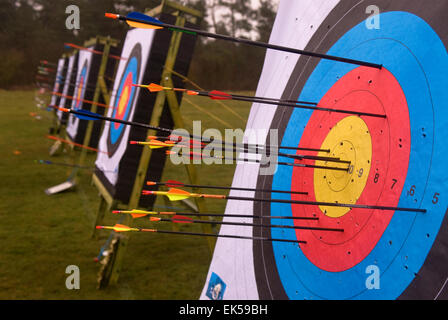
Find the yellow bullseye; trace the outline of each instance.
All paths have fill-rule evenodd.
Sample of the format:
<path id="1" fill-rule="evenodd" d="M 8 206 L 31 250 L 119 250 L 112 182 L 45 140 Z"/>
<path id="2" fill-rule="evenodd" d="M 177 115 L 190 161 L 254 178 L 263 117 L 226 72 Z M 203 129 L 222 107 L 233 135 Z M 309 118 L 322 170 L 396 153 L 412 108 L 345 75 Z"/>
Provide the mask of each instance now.
<path id="1" fill-rule="evenodd" d="M 355 204 L 361 195 L 367 182 L 371 166 L 372 152 L 372 141 L 369 130 L 366 124 L 360 117 L 354 116 L 349 116 L 338 122 L 330 131 L 321 146 L 321 149 L 330 149 L 330 157 L 336 157 L 342 160 L 347 160 L 351 162 L 348 172 L 331 170 L 314 170 L 314 188 L 316 201 L 321 202 L 326 202 Z M 328 217 L 338 218 L 350 211 L 350 208 L 342 207 L 333 207 L 319 206 L 320 210 Z M 316 161 L 316 165 L 330 165 L 323 161 Z M 321 152 L 318 156 L 328 156 L 328 153 Z M 339 165 L 343 167 L 347 165 Z"/>
<path id="2" fill-rule="evenodd" d="M 128 99 L 129 93 L 129 88 L 130 87 L 126 86 L 123 91 L 122 96 L 119 102 L 118 109 L 118 114 L 120 114 L 120 115 L 124 112 L 126 108 L 126 104 Z"/>

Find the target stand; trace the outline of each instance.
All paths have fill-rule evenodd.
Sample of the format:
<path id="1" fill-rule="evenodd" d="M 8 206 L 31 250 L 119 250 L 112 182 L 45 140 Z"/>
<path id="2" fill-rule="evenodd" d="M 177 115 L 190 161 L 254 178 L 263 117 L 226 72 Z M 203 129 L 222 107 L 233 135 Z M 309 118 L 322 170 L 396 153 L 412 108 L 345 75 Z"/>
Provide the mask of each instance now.
<path id="1" fill-rule="evenodd" d="M 116 60 L 110 58 L 110 54 L 115 52 L 120 41 L 107 37 L 98 36 L 85 42 L 84 47 L 92 49 L 94 48 L 101 49 L 102 53 L 99 57 L 90 52 L 85 52 L 84 62 L 80 69 L 78 66 L 78 59 L 80 59 L 78 50 L 74 51 L 69 59 L 69 66 L 63 95 L 61 97 L 59 106 L 64 107 L 70 107 L 86 109 L 96 113 L 104 114 L 104 108 L 98 107 L 98 103 L 102 103 L 108 105 L 111 95 L 111 81 L 116 69 Z M 76 186 L 78 176 L 82 172 L 81 168 L 85 165 L 88 147 L 93 148 L 97 145 L 100 131 L 102 125 L 102 121 L 94 121 L 80 120 L 71 115 L 67 119 L 67 115 L 59 110 L 56 114 L 61 127 L 67 130 L 59 130 L 59 138 L 63 139 L 71 143 L 69 144 L 63 144 L 59 139 L 54 143 L 50 150 L 56 151 L 61 146 L 77 166 L 72 171 L 67 180 L 60 184 L 49 188 L 45 190 L 46 195 L 51 195 L 72 189 Z M 75 155 L 76 142 L 86 148 L 80 148 L 80 155 Z M 72 126 L 73 130 L 68 130 L 68 126 Z M 69 96 L 73 96 L 73 99 L 68 99 Z M 83 102 L 86 98 L 89 103 Z M 99 113 L 98 108 L 103 109 Z"/>
<path id="2" fill-rule="evenodd" d="M 117 111 L 108 113 L 111 117 L 135 121 L 165 128 L 184 128 L 184 123 L 179 109 L 182 94 L 169 91 L 152 94 L 142 91 L 143 89 L 129 86 L 133 83 L 159 83 L 163 86 L 183 87 L 184 83 L 180 80 L 172 78 L 172 69 L 187 75 L 196 40 L 193 35 L 165 30 L 130 29 L 122 49 L 130 54 L 122 54 L 130 57 L 127 63 L 119 66 L 115 87 L 118 91 L 117 100 L 110 103 L 114 106 L 118 106 Z M 114 209 L 125 210 L 139 208 L 149 210 L 153 208 L 155 197 L 141 197 L 142 189 L 146 180 L 159 181 L 162 176 L 166 157 L 164 150 L 154 150 L 129 144 L 129 140 L 145 140 L 150 135 L 159 135 L 156 131 L 111 123 L 105 125 L 99 145 L 100 150 L 109 150 L 109 156 L 99 154 L 96 163 L 96 170 L 92 181 L 98 189 L 101 197 L 95 225 L 100 225 L 108 212 Z M 128 241 L 129 235 L 114 233 L 112 239 L 106 244 L 109 248 L 107 256 L 103 259 L 98 278 L 98 287 L 103 288 L 117 283 L 124 260 L 124 255 Z M 162 1 L 161 5 L 145 13 L 151 16 L 157 16 L 163 21 L 180 26 L 198 27 L 203 16 L 199 11 L 183 6 L 171 1 Z M 185 201 L 181 203 L 194 211 L 205 211 L 204 199 L 195 199 L 195 204 Z M 196 168 L 190 163 L 186 168 L 189 180 L 192 184 L 197 182 Z M 121 215 L 118 223 L 132 225 L 132 218 L 128 215 Z M 204 225 L 204 232 L 210 232 L 210 226 Z M 97 230 L 93 229 L 93 237 L 97 236 Z M 208 242 L 212 249 L 214 241 Z"/>

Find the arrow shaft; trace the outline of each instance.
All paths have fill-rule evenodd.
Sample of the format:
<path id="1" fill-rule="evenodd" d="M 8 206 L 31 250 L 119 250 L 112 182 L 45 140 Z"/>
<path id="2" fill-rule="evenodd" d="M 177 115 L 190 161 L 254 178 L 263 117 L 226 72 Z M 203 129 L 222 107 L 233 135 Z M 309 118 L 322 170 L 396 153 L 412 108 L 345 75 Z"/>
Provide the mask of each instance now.
<path id="1" fill-rule="evenodd" d="M 181 187 L 181 186 L 185 187 L 198 188 L 212 189 L 229 190 L 250 191 L 268 192 L 275 193 L 297 194 L 302 194 L 307 196 L 308 192 L 296 191 L 279 190 L 257 189 L 253 188 L 235 187 L 217 186 L 203 185 L 189 184 L 179 183 L 178 182 L 177 187 Z M 155 185 L 164 186 L 174 186 L 177 184 L 175 183 L 170 183 L 156 182 Z"/>
<path id="2" fill-rule="evenodd" d="M 306 148 L 300 147 L 278 146 L 261 145 L 251 144 L 228 143 L 222 141 L 218 141 L 212 140 L 214 141 L 209 141 L 209 145 L 218 144 L 224 145 L 226 146 L 230 146 L 234 148 L 241 148 L 245 149 L 250 148 L 254 149 L 256 151 L 261 151 L 265 150 L 267 151 L 271 151 L 271 148 L 275 150 L 281 149 L 290 150 L 299 150 L 308 151 L 323 152 L 328 153 L 331 151 L 328 149 Z M 164 139 L 172 141 L 175 141 L 170 139 L 170 137 L 165 137 L 157 136 L 154 138 L 160 139 Z M 195 140 L 191 140 L 199 144 L 200 142 Z M 173 137 L 181 137 L 179 136 L 173 135 Z M 181 140 L 177 140 L 178 143 Z"/>
<path id="3" fill-rule="evenodd" d="M 108 154 L 107 152 L 98 150 L 98 149 L 91 147 L 87 146 L 77 143 L 59 137 L 48 135 L 47 138 L 53 140 L 62 142 L 68 144 L 76 146 L 82 148 L 92 151 L 97 152 Z"/>
<path id="4" fill-rule="evenodd" d="M 281 219 L 298 220 L 302 220 L 317 221 L 320 219 L 317 217 L 312 217 L 290 216 L 259 216 L 240 214 L 223 214 L 203 213 L 199 213 L 177 212 L 159 212 L 160 215 L 172 215 L 176 214 L 188 216 L 207 217 L 221 217 L 226 218 L 224 217 L 235 218 L 243 218 L 266 219 Z"/>
<path id="5" fill-rule="evenodd" d="M 314 106 L 310 105 L 300 104 L 297 102 L 275 101 L 266 100 L 262 99 L 258 99 L 254 97 L 235 96 L 231 99 L 235 100 L 256 103 L 267 104 L 271 105 L 288 107 L 314 110 L 339 113 L 350 114 L 360 116 L 368 116 L 373 117 L 386 118 L 386 115 L 373 113 L 353 111 L 349 110 L 328 108 L 324 107 Z M 199 92 L 198 90 L 198 95 L 211 97 L 209 92 Z M 219 94 L 215 94 L 215 96 L 219 96 Z"/>
<path id="6" fill-rule="evenodd" d="M 234 222 L 214 221 L 210 221 L 187 219 L 178 218 L 172 219 L 167 219 L 161 218 L 160 221 L 171 222 L 181 222 L 183 221 L 191 223 L 205 224 L 228 225 L 241 226 L 245 226 L 267 228 L 281 228 L 301 230 L 325 231 L 334 232 L 343 232 L 345 229 L 335 228 L 316 227 L 300 226 L 282 225 L 264 224 L 260 224 L 246 223 Z"/>
<path id="7" fill-rule="evenodd" d="M 350 164 L 350 161 L 342 160 L 340 158 L 332 157 L 315 156 L 309 155 L 293 154 L 289 154 L 280 152 L 276 152 L 277 157 L 278 156 L 301 160 L 307 159 L 310 160 L 316 160 L 328 162 L 341 163 Z M 232 148 L 228 148 L 224 147 L 223 151 L 243 152 L 259 154 L 260 149 L 253 149 L 248 146 L 240 147 L 233 146 Z M 192 146 L 188 145 L 183 145 L 181 141 L 178 145 L 188 148 Z M 207 146 L 198 146 L 197 149 L 203 149 Z M 197 147 L 193 146 L 193 150 Z"/>
<path id="8" fill-rule="evenodd" d="M 199 194 L 194 193 L 184 194 L 188 197 L 198 198 L 202 197 L 203 198 L 226 199 L 228 200 L 268 202 L 273 203 L 271 202 L 289 204 L 311 205 L 316 206 L 339 207 L 351 208 L 368 209 L 376 210 L 393 211 L 404 211 L 420 213 L 426 213 L 426 209 L 383 206 L 353 204 L 337 203 L 317 201 L 296 200 L 282 199 L 267 199 L 261 198 L 245 197 L 222 195 Z M 168 192 L 164 191 L 146 191 L 142 194 L 164 195 L 168 195 Z M 170 195 L 176 195 L 176 192 L 171 192 Z"/>
<path id="9" fill-rule="evenodd" d="M 93 54 L 102 55 L 103 53 L 104 52 L 77 45 L 70 43 L 64 43 L 64 45 L 71 47 L 75 49 L 81 50 L 93 53 Z M 108 57 L 109 57 L 116 60 L 127 60 L 127 59 L 120 56 L 109 54 Z"/>
<path id="10" fill-rule="evenodd" d="M 191 28 L 178 26 L 165 23 L 150 22 L 143 20 L 125 17 L 118 15 L 118 19 L 133 21 L 139 23 L 173 29 L 175 31 L 177 30 L 191 33 L 211 38 L 254 46 L 271 49 L 273 50 L 303 55 L 319 58 L 335 61 L 381 69 L 383 65 L 357 60 L 335 56 L 313 52 L 267 43 L 245 39 L 224 35 L 208 32 Z"/>
<path id="11" fill-rule="evenodd" d="M 159 230 L 158 229 L 153 232 L 168 234 L 183 235 L 194 236 L 209 237 L 224 238 L 243 239 L 252 240 L 271 241 L 280 242 L 299 243 L 306 244 L 306 241 L 299 240 L 279 239 L 267 237 L 255 237 L 243 236 L 233 235 L 215 234 L 205 233 L 183 232 L 179 231 Z"/>
<path id="12" fill-rule="evenodd" d="M 111 108 L 111 107 L 105 104 L 88 100 L 84 99 L 79 99 L 75 97 L 66 95 L 58 92 L 51 92 L 51 94 L 58 96 L 63 97 L 70 100 L 80 101 L 87 104 L 94 105 L 105 108 Z"/>
<path id="13" fill-rule="evenodd" d="M 319 206 L 340 207 L 352 208 L 367 209 L 379 210 L 392 211 L 407 211 L 412 212 L 425 213 L 427 209 L 411 208 L 395 207 L 385 206 L 365 205 L 353 204 L 333 203 L 329 202 L 307 201 L 296 200 L 278 199 L 272 199 L 252 198 L 246 197 L 226 196 L 226 199 L 231 200 L 249 201 L 270 202 L 307 205 Z"/>

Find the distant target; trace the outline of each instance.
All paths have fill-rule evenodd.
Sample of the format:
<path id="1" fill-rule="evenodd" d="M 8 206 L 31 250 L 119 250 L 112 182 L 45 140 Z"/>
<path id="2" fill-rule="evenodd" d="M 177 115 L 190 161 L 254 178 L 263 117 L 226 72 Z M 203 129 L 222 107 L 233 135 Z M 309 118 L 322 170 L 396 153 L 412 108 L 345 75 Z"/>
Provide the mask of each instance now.
<path id="1" fill-rule="evenodd" d="M 141 48 L 140 44 L 136 44 L 132 50 L 121 77 L 113 106 L 113 111 L 111 117 L 123 120 L 130 120 L 129 118 L 131 113 L 133 104 L 136 94 L 137 87 L 132 86 L 132 84 L 138 83 L 140 73 L 141 57 Z M 107 143 L 108 151 L 111 158 L 121 143 L 125 131 L 126 125 L 119 123 L 110 123 Z"/>

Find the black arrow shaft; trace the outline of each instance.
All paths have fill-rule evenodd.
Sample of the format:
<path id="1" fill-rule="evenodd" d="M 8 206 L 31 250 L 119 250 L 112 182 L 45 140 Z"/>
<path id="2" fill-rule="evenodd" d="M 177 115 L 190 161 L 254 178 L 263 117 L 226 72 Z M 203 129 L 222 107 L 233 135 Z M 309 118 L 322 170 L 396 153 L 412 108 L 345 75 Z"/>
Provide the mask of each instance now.
<path id="1" fill-rule="evenodd" d="M 250 201 L 271 202 L 293 204 L 309 205 L 318 206 L 343 207 L 349 208 L 370 209 L 376 210 L 395 211 L 404 211 L 424 213 L 427 211 L 426 209 L 412 208 L 392 207 L 386 206 L 364 205 L 354 204 L 347 204 L 326 202 L 312 201 L 293 200 L 281 199 L 272 199 L 254 198 L 246 197 L 226 196 L 225 199 L 231 200 Z"/>
<path id="2" fill-rule="evenodd" d="M 320 219 L 317 217 L 312 217 L 290 216 L 259 216 L 240 214 L 225 214 L 203 213 L 177 212 L 163 213 L 161 212 L 158 214 L 163 215 L 172 215 L 176 214 L 188 216 L 207 217 L 222 217 L 239 218 L 243 218 L 266 219 L 283 219 L 300 220 L 304 220 L 317 221 Z"/>
<path id="3" fill-rule="evenodd" d="M 253 102 L 265 104 L 295 108 L 307 109 L 314 110 L 329 112 L 341 113 L 362 116 L 366 116 L 382 118 L 386 118 L 386 115 L 373 113 L 355 111 L 339 109 L 335 109 L 316 106 L 300 104 L 293 102 L 272 101 L 259 99 L 252 97 L 241 97 L 236 96 L 232 99 L 236 100 L 248 102 Z M 202 96 L 206 96 L 211 97 L 210 92 L 197 92 Z M 214 94 L 215 96 L 219 96 L 219 94 Z"/>
<path id="4" fill-rule="evenodd" d="M 299 240 L 279 239 L 267 237 L 253 237 L 245 236 L 231 235 L 215 234 L 205 233 L 183 232 L 178 231 L 160 230 L 154 230 L 154 232 L 168 234 L 186 235 L 193 236 L 211 237 L 224 238 L 244 239 L 251 240 L 272 241 L 280 242 L 299 243 L 306 244 L 306 241 Z"/>
<path id="5" fill-rule="evenodd" d="M 178 221 L 188 223 L 212 224 L 224 225 L 245 226 L 255 227 L 270 228 L 282 228 L 302 230 L 326 231 L 335 232 L 343 232 L 345 229 L 333 228 L 318 227 L 298 226 L 283 225 L 263 224 L 258 224 L 234 222 L 212 221 L 197 220 L 193 220 L 178 218 L 169 219 L 161 218 L 160 222 L 161 221 L 170 222 L 174 222 Z"/>
<path id="6" fill-rule="evenodd" d="M 381 69 L 383 65 L 357 60 L 351 59 L 330 55 L 313 52 L 282 46 L 256 41 L 234 37 L 213 33 L 191 28 L 178 26 L 166 23 L 150 22 L 143 20 L 118 16 L 118 19 L 123 20 L 127 20 L 150 25 L 173 29 L 175 31 L 177 30 L 195 34 L 211 38 L 254 46 L 271 49 L 273 50 L 303 55 L 319 58 L 335 61 Z"/>
<path id="7" fill-rule="evenodd" d="M 170 186 L 185 187 L 198 188 L 211 189 L 230 190 L 251 191 L 265 192 L 276 193 L 297 194 L 308 195 L 308 192 L 298 191 L 277 190 L 265 189 L 246 188 L 242 187 L 234 187 L 218 186 L 202 185 L 198 185 L 179 183 L 180 184 L 172 183 L 167 183 L 157 182 L 156 185 Z"/>

